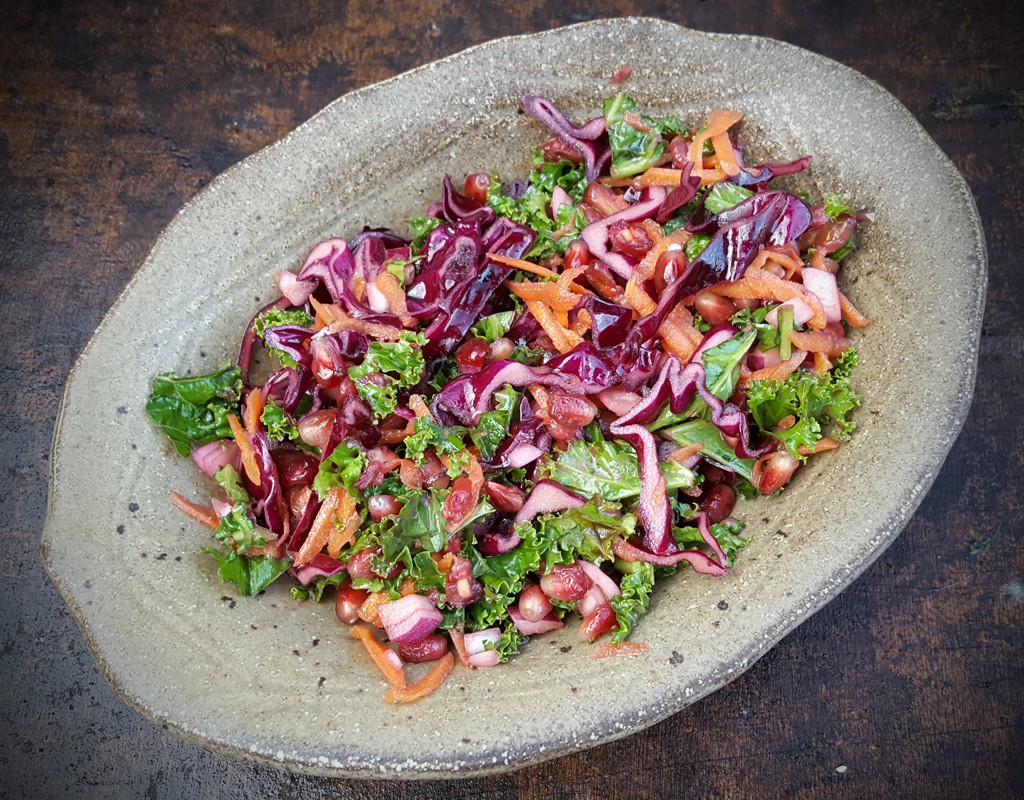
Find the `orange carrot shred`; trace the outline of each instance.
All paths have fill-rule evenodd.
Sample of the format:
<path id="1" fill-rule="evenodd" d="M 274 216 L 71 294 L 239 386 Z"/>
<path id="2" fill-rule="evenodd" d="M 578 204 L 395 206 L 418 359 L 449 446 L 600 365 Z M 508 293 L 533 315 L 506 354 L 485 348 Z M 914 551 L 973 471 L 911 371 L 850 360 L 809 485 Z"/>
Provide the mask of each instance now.
<path id="1" fill-rule="evenodd" d="M 217 514 L 211 507 L 198 504 L 189 500 L 182 495 L 175 491 L 171 491 L 170 496 L 173 503 L 178 509 L 200 523 L 214 530 L 219 526 L 220 520 Z"/>
<path id="2" fill-rule="evenodd" d="M 260 419 L 263 411 L 264 405 L 261 387 L 255 387 L 249 393 L 246 399 L 246 403 L 243 416 L 244 427 L 250 434 L 254 434 L 260 429 L 261 421 Z"/>
<path id="3" fill-rule="evenodd" d="M 348 491 L 342 487 L 337 487 L 332 488 L 322 503 L 313 522 L 306 538 L 295 557 L 293 564 L 297 567 L 303 566 L 314 558 L 324 547 L 328 541 L 332 531 L 339 506 L 342 502 L 342 494 L 348 495 Z"/>
<path id="4" fill-rule="evenodd" d="M 384 296 L 388 303 L 389 310 L 399 318 L 405 328 L 414 328 L 417 324 L 417 320 L 408 312 L 406 296 L 395 276 L 385 269 L 380 272 L 375 280 L 375 286 Z"/>
<path id="5" fill-rule="evenodd" d="M 385 591 L 371 593 L 357 610 L 357 616 L 365 622 L 379 628 L 384 627 L 379 615 L 378 606 L 384 603 L 391 601 L 390 595 Z"/>
<path id="6" fill-rule="evenodd" d="M 645 655 L 649 652 L 649 648 L 645 644 L 637 642 L 625 641 L 619 644 L 610 643 L 596 649 L 591 656 L 592 659 L 600 659 L 617 656 Z"/>
<path id="7" fill-rule="evenodd" d="M 336 520 L 343 521 L 341 526 L 334 524 L 330 526 L 327 547 L 328 555 L 338 560 L 342 547 L 353 542 L 361 521 L 361 517 L 356 507 L 355 502 L 350 493 L 342 487 L 333 487 L 332 492 L 338 491 L 339 501 L 338 506 L 334 514 Z"/>
<path id="8" fill-rule="evenodd" d="M 840 307 L 843 319 L 851 328 L 861 328 L 866 327 L 869 323 L 869 319 L 860 312 L 844 294 L 839 293 Z"/>
<path id="9" fill-rule="evenodd" d="M 741 376 L 740 385 L 746 386 L 755 381 L 770 381 L 775 380 L 782 381 L 798 369 L 806 358 L 807 353 L 801 350 L 795 350 L 790 359 L 770 367 L 766 367 L 755 371 L 745 376 Z"/>
<path id="10" fill-rule="evenodd" d="M 582 337 L 562 326 L 548 305 L 538 300 L 526 300 L 526 306 L 548 336 L 556 349 L 561 353 L 568 353 L 582 341 Z"/>
<path id="11" fill-rule="evenodd" d="M 743 118 L 743 113 L 719 109 L 715 109 L 709 116 L 707 125 L 705 129 L 694 134 L 690 147 L 689 155 L 695 166 L 691 174 L 700 177 L 702 185 L 706 185 L 720 181 L 729 176 L 726 171 L 726 167 L 736 166 L 735 157 L 730 144 L 729 153 L 720 153 L 716 148 L 716 160 L 721 164 L 723 156 L 727 163 L 716 169 L 706 169 L 703 154 L 704 143 L 711 138 L 713 145 L 716 137 L 725 134 L 727 130 Z M 732 162 L 728 161 L 731 153 Z"/>
<path id="12" fill-rule="evenodd" d="M 259 469 L 251 439 L 248 432 L 235 414 L 229 413 L 227 419 L 235 441 L 240 451 L 243 468 L 247 476 L 253 484 L 260 485 L 261 480 Z"/>
<path id="13" fill-rule="evenodd" d="M 389 659 L 394 658 L 394 655 L 387 655 L 394 652 L 375 637 L 370 629 L 360 625 L 351 627 L 351 635 L 362 642 L 366 650 L 389 683 L 395 688 L 406 688 L 406 679 L 402 668 Z"/>
<path id="14" fill-rule="evenodd" d="M 412 702 L 428 695 L 435 691 L 453 671 L 455 663 L 455 657 L 448 651 L 431 669 L 423 678 L 408 686 L 395 686 L 386 693 L 385 700 L 393 704 L 402 704 Z"/>
<path id="15" fill-rule="evenodd" d="M 816 442 L 812 448 L 805 445 L 799 445 L 797 448 L 798 453 L 806 456 L 820 453 L 833 451 L 839 448 L 841 444 L 839 440 L 833 437 L 824 437 Z"/>
<path id="16" fill-rule="evenodd" d="M 823 354 L 829 358 L 837 357 L 852 345 L 852 341 L 845 337 L 837 337 L 825 330 L 803 332 L 793 331 L 788 335 L 793 345 L 802 350 Z"/>

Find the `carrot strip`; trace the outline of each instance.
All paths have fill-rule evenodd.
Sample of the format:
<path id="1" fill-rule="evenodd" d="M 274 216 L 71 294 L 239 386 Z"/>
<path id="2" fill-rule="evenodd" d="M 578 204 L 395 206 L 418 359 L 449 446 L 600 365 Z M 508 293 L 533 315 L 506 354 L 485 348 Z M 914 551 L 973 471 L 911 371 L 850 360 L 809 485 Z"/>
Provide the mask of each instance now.
<path id="1" fill-rule="evenodd" d="M 838 439 L 831 437 L 824 437 L 817 441 L 813 447 L 809 447 L 805 445 L 800 445 L 796 448 L 798 453 L 806 456 L 820 453 L 834 451 L 842 445 Z"/>
<path id="2" fill-rule="evenodd" d="M 415 413 L 417 417 L 425 417 L 433 421 L 433 416 L 423 397 L 417 394 L 411 395 L 407 404 L 409 409 Z"/>
<path id="3" fill-rule="evenodd" d="M 245 429 L 251 434 L 255 434 L 260 429 L 261 421 L 260 419 L 264 408 L 262 389 L 257 387 L 250 391 L 246 400 L 246 404 L 243 415 L 243 421 Z"/>
<path id="4" fill-rule="evenodd" d="M 469 656 L 465 646 L 465 635 L 463 630 L 453 627 L 448 630 L 449 636 L 455 648 L 462 666 L 468 668 L 470 667 Z"/>
<path id="5" fill-rule="evenodd" d="M 704 143 L 710 139 L 715 146 L 715 137 L 725 134 L 727 130 L 743 118 L 743 113 L 719 109 L 715 109 L 709 116 L 707 125 L 705 129 L 694 134 L 689 151 L 690 160 L 695 164 L 691 174 L 700 177 L 702 186 L 720 181 L 727 177 L 726 166 L 736 166 L 735 156 L 730 145 L 728 153 L 720 153 L 716 147 L 716 156 L 720 165 L 719 169 L 706 169 L 703 156 Z M 727 159 L 731 156 L 732 161 L 722 165 L 723 156 Z"/>
<path id="6" fill-rule="evenodd" d="M 353 542 L 361 520 L 361 516 L 357 510 L 355 502 L 350 493 L 341 487 L 333 487 L 332 492 L 338 491 L 339 503 L 334 515 L 336 520 L 344 522 L 340 527 L 336 524 L 330 526 L 327 547 L 328 555 L 338 560 L 342 547 Z"/>
<path id="7" fill-rule="evenodd" d="M 651 167 L 640 175 L 637 180 L 637 184 L 641 187 L 654 185 L 669 186 L 675 187 L 680 185 L 683 173 L 683 170 L 660 167 Z"/>
<path id="8" fill-rule="evenodd" d="M 668 235 L 661 237 L 655 241 L 651 249 L 637 265 L 636 272 L 644 281 L 652 276 L 660 256 L 668 250 L 682 250 L 691 237 L 691 233 L 681 228 Z"/>
<path id="9" fill-rule="evenodd" d="M 353 330 L 382 341 L 398 341 L 401 337 L 401 330 L 393 326 L 381 323 L 376 323 L 352 317 L 335 307 L 334 319 L 326 326 L 331 333 L 335 333 L 345 330 Z"/>
<path id="10" fill-rule="evenodd" d="M 828 321 L 818 298 L 808 291 L 800 284 L 785 280 L 764 269 L 765 268 L 748 267 L 744 277 L 736 281 L 724 282 L 708 287 L 709 290 L 724 297 L 735 299 L 749 299 L 772 300 L 783 302 L 796 298 L 805 302 L 813 312 L 813 316 L 808 322 L 808 327 L 817 330 L 824 328 Z"/>
<path id="11" fill-rule="evenodd" d="M 342 487 L 337 487 L 332 488 L 322 503 L 312 524 L 309 532 L 294 559 L 294 566 L 299 567 L 304 565 L 313 559 L 324 547 L 327 543 L 333 528 L 338 509 L 342 501 L 342 494 L 349 495 L 348 491 Z"/>
<path id="12" fill-rule="evenodd" d="M 380 272 L 375 280 L 375 286 L 384 296 L 387 301 L 390 311 L 395 314 L 406 328 L 415 328 L 418 321 L 408 312 L 406 296 L 395 276 L 385 269 Z"/>
<path id="13" fill-rule="evenodd" d="M 582 342 L 582 337 L 562 326 L 552 311 L 545 303 L 535 300 L 527 300 L 525 305 L 551 340 L 555 348 L 561 353 L 567 353 Z"/>
<path id="14" fill-rule="evenodd" d="M 357 610 L 357 616 L 365 622 L 381 629 L 383 625 L 379 615 L 378 606 L 391 601 L 390 595 L 385 591 L 381 591 L 370 594 Z"/>
<path id="15" fill-rule="evenodd" d="M 806 332 L 792 331 L 789 336 L 790 340 L 796 348 L 810 352 L 821 353 L 830 358 L 837 357 L 852 345 L 852 341 L 845 337 L 837 337 L 826 331 L 821 330 Z"/>
<path id="16" fill-rule="evenodd" d="M 619 644 L 609 643 L 595 650 L 591 656 L 592 659 L 600 659 L 617 656 L 623 656 L 644 655 L 648 653 L 649 649 L 645 644 L 636 642 L 626 641 Z"/>
<path id="17" fill-rule="evenodd" d="M 668 455 L 667 460 L 676 463 L 683 463 L 691 457 L 703 451 L 704 447 L 703 443 L 698 442 L 694 442 L 688 445 L 679 447 L 674 451 Z"/>
<path id="18" fill-rule="evenodd" d="M 182 495 L 175 491 L 170 491 L 170 497 L 173 504 L 181 511 L 200 523 L 214 530 L 219 526 L 220 520 L 217 514 L 211 507 L 198 504 L 189 500 Z"/>
<path id="19" fill-rule="evenodd" d="M 771 367 L 766 367 L 752 372 L 746 376 L 741 376 L 740 385 L 746 386 L 756 381 L 783 381 L 799 368 L 806 358 L 807 353 L 797 349 L 789 359 Z"/>
<path id="20" fill-rule="evenodd" d="M 734 150 L 728 134 L 723 132 L 712 137 L 712 142 L 718 161 L 718 167 L 729 176 L 736 176 L 739 172 L 739 168 Z"/>
<path id="21" fill-rule="evenodd" d="M 408 686 L 395 686 L 386 693 L 385 700 L 393 704 L 404 704 L 420 699 L 432 693 L 441 685 L 454 669 L 455 657 L 448 651 L 423 678 Z"/>
<path id="22" fill-rule="evenodd" d="M 250 436 L 235 414 L 229 413 L 227 419 L 235 441 L 239 448 L 244 471 L 252 483 L 259 485 L 261 481 L 259 468 Z"/>
<path id="23" fill-rule="evenodd" d="M 828 372 L 832 369 L 833 364 L 825 354 L 821 352 L 814 352 L 813 354 L 814 366 L 815 372 L 822 375 Z"/>
<path id="24" fill-rule="evenodd" d="M 624 292 L 624 302 L 642 316 L 645 316 L 653 312 L 657 306 L 655 302 L 638 283 L 635 275 L 628 279 Z"/>
<path id="25" fill-rule="evenodd" d="M 869 319 L 860 312 L 844 294 L 839 293 L 840 307 L 843 319 L 851 328 L 861 328 L 866 327 L 869 323 Z"/>
<path id="26" fill-rule="evenodd" d="M 338 306 L 331 304 L 322 303 L 312 296 L 308 299 L 315 312 L 315 322 L 314 327 L 318 330 L 328 326 L 339 318 L 342 313 Z"/>
<path id="27" fill-rule="evenodd" d="M 360 625 L 351 627 L 351 635 L 362 642 L 366 650 L 389 683 L 395 688 L 404 688 L 407 684 L 402 668 L 391 661 L 398 654 L 388 655 L 394 653 L 375 637 L 370 629 Z"/>
<path id="28" fill-rule="evenodd" d="M 541 266 L 524 260 L 492 253 L 488 253 L 487 258 L 503 265 L 535 274 L 541 277 L 550 278 L 556 278 L 558 274 L 551 270 Z"/>

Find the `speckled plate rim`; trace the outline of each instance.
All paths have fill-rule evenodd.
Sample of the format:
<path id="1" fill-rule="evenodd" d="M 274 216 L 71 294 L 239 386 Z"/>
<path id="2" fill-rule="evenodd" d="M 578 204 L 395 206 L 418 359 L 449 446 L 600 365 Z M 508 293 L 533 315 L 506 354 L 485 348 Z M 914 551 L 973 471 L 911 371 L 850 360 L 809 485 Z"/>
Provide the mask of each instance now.
<path id="1" fill-rule="evenodd" d="M 327 763 L 309 758 L 294 758 L 244 743 L 205 736 L 150 708 L 145 701 L 126 689 L 117 674 L 111 670 L 82 609 L 76 589 L 68 585 L 51 557 L 59 491 L 60 447 L 66 422 L 64 416 L 80 364 L 86 359 L 111 318 L 118 313 L 125 298 L 144 276 L 149 259 L 133 277 L 98 327 L 70 373 L 55 430 L 51 461 L 49 506 L 41 544 L 42 560 L 82 629 L 87 644 L 102 673 L 128 704 L 155 722 L 166 724 L 189 739 L 221 752 L 291 770 L 327 776 L 405 778 L 467 777 L 522 767 L 626 736 L 664 719 L 734 679 L 865 570 L 897 536 L 922 501 L 962 427 L 970 407 L 976 372 L 977 348 L 987 282 L 987 258 L 981 224 L 968 186 L 951 162 L 942 155 L 945 181 L 958 192 L 972 237 L 967 249 L 971 254 L 965 266 L 975 275 L 968 310 L 978 326 L 959 342 L 962 352 L 955 401 L 931 445 L 932 461 L 916 478 L 912 488 L 892 504 L 891 513 L 864 546 L 861 558 L 823 575 L 814 589 L 803 596 L 790 615 L 763 630 L 760 637 L 744 646 L 733 658 L 722 662 L 698 683 L 680 687 L 674 698 L 660 701 L 599 723 L 570 740 L 544 742 L 526 741 L 520 750 L 505 750 L 501 762 L 488 752 L 471 759 L 442 763 L 410 762 L 404 768 L 372 762 Z M 478 52 L 527 45 L 532 41 L 577 32 L 598 34 L 631 26 L 646 26 L 657 34 L 713 41 L 723 46 L 780 48 L 840 73 L 874 94 L 917 137 L 916 146 L 939 149 L 911 114 L 886 91 L 856 71 L 816 54 L 785 43 L 758 37 L 697 32 L 652 18 L 598 20 L 542 33 L 510 37 L 485 43 L 342 97 L 328 107 Z M 237 171 L 254 165 L 269 152 L 289 145 L 298 130 L 221 174 L 180 209 L 153 247 L 158 251 L 171 230 Z M 299 127 L 310 126 L 323 111 Z"/>

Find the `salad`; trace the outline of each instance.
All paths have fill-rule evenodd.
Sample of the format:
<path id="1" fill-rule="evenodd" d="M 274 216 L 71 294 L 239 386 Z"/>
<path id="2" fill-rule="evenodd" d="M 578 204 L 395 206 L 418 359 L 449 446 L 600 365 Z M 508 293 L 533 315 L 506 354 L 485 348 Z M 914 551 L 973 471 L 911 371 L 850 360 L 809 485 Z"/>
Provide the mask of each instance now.
<path id="1" fill-rule="evenodd" d="M 655 582 L 686 567 L 707 578 L 725 576 L 747 541 L 734 511 L 738 499 L 774 494 L 807 462 L 841 446 L 855 427 L 849 415 L 860 403 L 849 381 L 858 360 L 847 331 L 869 322 L 839 290 L 835 274 L 855 246 L 855 229 L 871 218 L 832 195 L 820 201 L 777 187 L 777 178 L 806 169 L 810 156 L 787 163 L 748 165 L 737 133 L 743 114 L 719 108 L 697 127 L 647 114 L 625 93 L 605 100 L 602 115 L 575 126 L 546 97 L 525 97 L 523 107 L 554 134 L 535 149 L 528 177 L 514 181 L 480 171 L 458 186 L 445 175 L 439 201 L 408 222 L 409 236 L 376 227 L 316 244 L 297 272 L 278 273 L 279 298 L 259 310 L 243 332 L 238 361 L 202 376 L 156 376 L 146 410 L 177 450 L 212 480 L 213 499 L 198 503 L 172 491 L 174 505 L 213 531 L 208 552 L 222 577 L 244 595 L 258 594 L 279 579 L 290 580 L 295 599 L 329 600 L 389 683 L 388 702 L 406 703 L 435 691 L 455 667 L 488 668 L 509 660 L 534 636 L 569 625 L 602 656 L 646 652 L 631 636 L 651 603 Z M 409 681 L 406 666 L 422 663 L 421 678 Z"/>

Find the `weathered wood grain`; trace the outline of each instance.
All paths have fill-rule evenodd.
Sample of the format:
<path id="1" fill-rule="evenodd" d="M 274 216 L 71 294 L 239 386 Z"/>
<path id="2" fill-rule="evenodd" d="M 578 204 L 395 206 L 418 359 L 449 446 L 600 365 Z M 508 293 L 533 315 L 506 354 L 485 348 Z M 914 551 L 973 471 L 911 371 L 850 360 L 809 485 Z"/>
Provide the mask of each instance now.
<path id="1" fill-rule="evenodd" d="M 867 2 L 545 2 L 435 4 L 422 2 L 101 2 L 6 3 L 0 23 L 0 415 L 2 470 L 0 560 L 0 796 L 11 797 L 661 798 L 665 797 L 1024 798 L 1024 455 L 1024 336 L 1020 329 L 1024 299 L 1024 68 L 1024 11 L 1021 6 L 939 0 L 931 3 Z M 849 589 L 735 682 L 692 708 L 631 738 L 506 776 L 452 783 L 388 784 L 303 778 L 214 756 L 133 714 L 105 683 L 36 554 L 45 511 L 49 445 L 64 380 L 80 349 L 176 210 L 224 168 L 277 139 L 343 92 L 501 35 L 538 31 L 595 16 L 656 15 L 703 30 L 770 35 L 830 56 L 876 79 L 904 102 L 965 174 L 978 201 L 990 250 L 990 290 L 981 346 L 977 397 L 968 423 L 926 501 L 895 545 Z M 936 280 L 941 280 L 942 254 L 936 252 Z"/>

